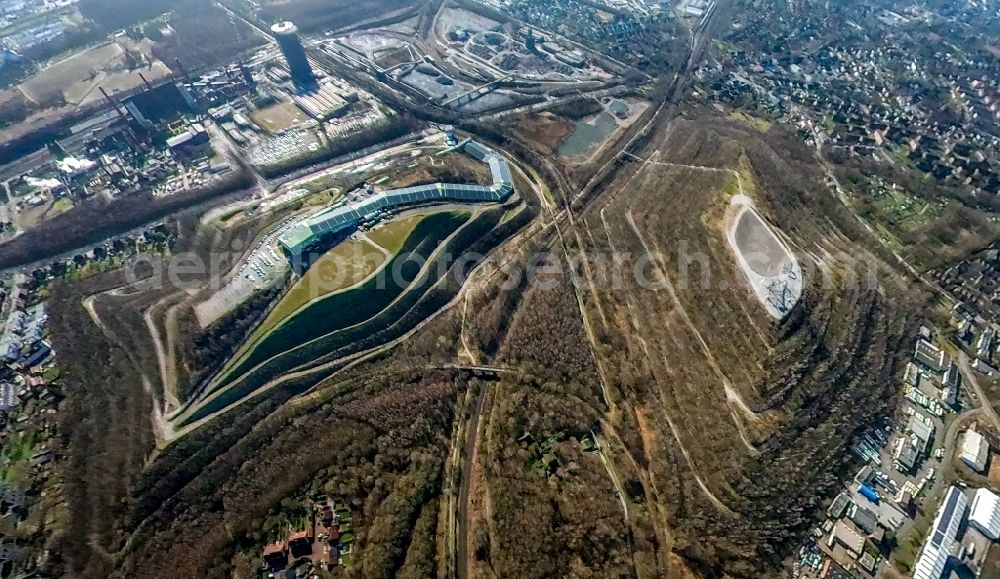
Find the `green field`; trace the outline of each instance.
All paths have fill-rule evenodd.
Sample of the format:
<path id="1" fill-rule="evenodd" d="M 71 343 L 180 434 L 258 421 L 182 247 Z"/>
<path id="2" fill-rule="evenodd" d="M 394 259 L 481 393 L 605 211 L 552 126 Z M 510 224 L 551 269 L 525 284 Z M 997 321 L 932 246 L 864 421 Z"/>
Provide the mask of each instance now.
<path id="1" fill-rule="evenodd" d="M 284 320 L 255 341 L 251 341 L 246 353 L 236 359 L 240 360 L 223 380 L 224 384 L 269 358 L 336 330 L 359 323 L 376 314 L 390 304 L 416 277 L 420 269 L 417 261 L 407 259 L 410 253 L 426 257 L 444 240 L 468 219 L 468 214 L 456 213 L 436 213 L 418 221 L 399 250 L 383 269 L 399 275 L 377 276 L 361 286 L 351 290 L 334 293 L 313 301 L 304 307 L 298 307 L 296 314 Z"/>
<path id="2" fill-rule="evenodd" d="M 310 119 L 307 115 L 293 103 L 280 103 L 251 113 L 250 120 L 257 125 L 269 132 L 278 133 L 287 130 L 303 123 Z"/>
<path id="3" fill-rule="evenodd" d="M 427 214 L 418 214 L 388 223 L 366 234 L 372 241 L 385 249 L 392 255 L 398 253 L 406 240 L 411 234 L 417 225 Z"/>
<path id="4" fill-rule="evenodd" d="M 19 486 L 24 484 L 28 480 L 29 462 L 30 457 L 36 452 L 43 437 L 36 429 L 32 428 L 19 433 L 15 432 L 5 442 L 0 450 L 0 482 L 13 484 Z"/>
<path id="5" fill-rule="evenodd" d="M 356 285 L 374 273 L 385 264 L 386 259 L 397 254 L 426 214 L 419 214 L 386 224 L 367 235 L 373 242 L 385 249 L 385 253 L 367 241 L 361 240 L 346 240 L 333 248 L 312 265 L 302 278 L 288 290 L 264 321 L 253 333 L 233 358 L 233 364 L 241 361 L 245 354 L 273 329 L 279 326 L 305 305 L 315 300 Z M 342 268 L 343 264 L 349 264 L 349 269 Z"/>
<path id="6" fill-rule="evenodd" d="M 939 205 L 929 203 L 900 189 L 885 188 L 872 198 L 872 203 L 877 213 L 877 219 L 896 232 L 911 232 L 932 221 L 942 214 L 943 208 Z"/>
<path id="7" fill-rule="evenodd" d="M 339 244 L 324 255 L 312 265 L 302 278 L 290 288 L 275 307 L 261 326 L 258 333 L 265 333 L 282 323 L 304 305 L 314 300 L 355 285 L 374 273 L 386 260 L 386 256 L 379 248 L 364 240 L 355 240 L 349 239 Z"/>
<path id="8" fill-rule="evenodd" d="M 345 357 L 386 343 L 401 336 L 450 302 L 462 286 L 455 277 L 467 274 L 475 264 L 458 259 L 470 251 L 482 255 L 520 229 L 535 215 L 530 212 L 521 212 L 519 217 L 500 225 L 506 209 L 494 208 L 473 217 L 467 212 L 436 213 L 425 217 L 406 240 L 403 248 L 382 270 L 397 272 L 383 279 L 378 275 L 361 287 L 331 295 L 304 308 L 292 319 L 270 333 L 239 367 L 225 375 L 199 406 L 176 423 L 189 425 L 251 395 L 270 380 L 287 373 L 333 363 Z M 286 380 L 279 388 L 288 392 L 300 393 L 324 378 L 326 374 L 319 372 Z M 412 255 L 419 259 L 432 255 L 438 247 L 442 252 L 435 258 L 438 264 L 423 268 L 406 256 Z"/>

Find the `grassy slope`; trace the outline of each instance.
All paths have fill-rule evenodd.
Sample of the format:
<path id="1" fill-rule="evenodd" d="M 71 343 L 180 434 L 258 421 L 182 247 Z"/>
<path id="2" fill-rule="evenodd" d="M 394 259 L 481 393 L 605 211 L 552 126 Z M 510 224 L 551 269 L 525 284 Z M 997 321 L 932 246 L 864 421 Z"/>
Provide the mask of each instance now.
<path id="1" fill-rule="evenodd" d="M 353 286 L 369 276 L 382 266 L 386 259 L 385 255 L 369 242 L 362 240 L 347 240 L 332 249 L 311 266 L 304 276 L 290 288 L 275 307 L 261 326 L 257 333 L 265 333 L 278 326 L 303 306 L 312 301 Z"/>
<path id="2" fill-rule="evenodd" d="M 362 321 L 388 305 L 404 288 L 395 284 L 382 283 L 379 279 L 371 279 L 363 285 L 350 291 L 333 294 L 321 300 L 315 301 L 299 311 L 295 317 L 285 321 L 273 331 L 262 337 L 240 362 L 232 366 L 224 383 L 288 348 L 290 344 L 301 344 L 330 332 Z M 397 263 L 406 263 L 409 252 L 416 252 L 422 255 L 429 252 L 459 226 L 463 220 L 451 213 L 441 213 L 423 220 L 413 231 L 400 251 L 384 266 L 384 270 L 392 272 Z M 412 279 L 416 274 L 413 267 L 399 267 L 402 279 Z M 321 319 L 325 323 L 316 323 Z"/>

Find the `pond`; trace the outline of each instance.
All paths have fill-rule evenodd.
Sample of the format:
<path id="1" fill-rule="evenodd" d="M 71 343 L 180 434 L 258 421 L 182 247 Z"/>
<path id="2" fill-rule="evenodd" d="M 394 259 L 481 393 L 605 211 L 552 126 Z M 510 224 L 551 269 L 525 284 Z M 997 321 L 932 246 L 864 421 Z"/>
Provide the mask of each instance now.
<path id="1" fill-rule="evenodd" d="M 617 122 L 613 115 L 605 111 L 596 116 L 575 121 L 573 132 L 567 137 L 558 150 L 559 155 L 568 157 L 582 155 L 588 152 L 607 138 L 617 128 Z"/>

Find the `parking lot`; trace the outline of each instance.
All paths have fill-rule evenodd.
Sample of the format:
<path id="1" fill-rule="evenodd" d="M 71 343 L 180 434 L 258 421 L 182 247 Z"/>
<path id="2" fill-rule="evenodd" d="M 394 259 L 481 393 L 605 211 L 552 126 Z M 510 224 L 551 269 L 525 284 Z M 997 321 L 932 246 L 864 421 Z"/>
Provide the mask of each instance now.
<path id="1" fill-rule="evenodd" d="M 231 280 L 209 298 L 195 307 L 196 315 L 202 327 L 206 327 L 214 321 L 244 301 L 256 291 L 270 286 L 279 280 L 287 272 L 289 265 L 286 259 L 277 249 L 277 238 L 296 222 L 291 218 L 284 221 L 265 236 L 244 258 L 237 267 Z"/>

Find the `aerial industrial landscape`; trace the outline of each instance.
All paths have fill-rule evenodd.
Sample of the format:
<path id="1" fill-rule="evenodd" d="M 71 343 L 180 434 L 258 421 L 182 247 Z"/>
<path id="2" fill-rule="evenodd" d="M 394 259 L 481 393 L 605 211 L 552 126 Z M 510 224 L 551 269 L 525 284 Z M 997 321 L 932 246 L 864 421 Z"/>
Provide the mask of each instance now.
<path id="1" fill-rule="evenodd" d="M 1000 6 L 981 0 L 774 3 L 746 0 L 0 0 L 0 578 L 170 579 L 481 578 L 1000 578 Z"/>

